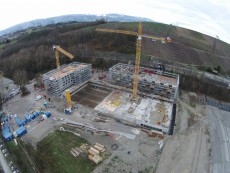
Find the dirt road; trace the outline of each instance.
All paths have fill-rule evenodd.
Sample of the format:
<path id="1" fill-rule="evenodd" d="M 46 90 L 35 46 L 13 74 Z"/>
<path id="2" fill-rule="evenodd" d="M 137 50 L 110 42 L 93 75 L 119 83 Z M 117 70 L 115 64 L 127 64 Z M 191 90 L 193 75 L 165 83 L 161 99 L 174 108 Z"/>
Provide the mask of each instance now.
<path id="1" fill-rule="evenodd" d="M 230 145 L 229 141 L 230 133 L 230 119 L 229 112 L 223 111 L 211 106 L 208 106 L 207 109 L 208 114 L 208 118 L 210 125 L 211 146 L 212 148 L 212 158 L 213 166 L 212 173 L 225 173 L 230 172 Z"/>

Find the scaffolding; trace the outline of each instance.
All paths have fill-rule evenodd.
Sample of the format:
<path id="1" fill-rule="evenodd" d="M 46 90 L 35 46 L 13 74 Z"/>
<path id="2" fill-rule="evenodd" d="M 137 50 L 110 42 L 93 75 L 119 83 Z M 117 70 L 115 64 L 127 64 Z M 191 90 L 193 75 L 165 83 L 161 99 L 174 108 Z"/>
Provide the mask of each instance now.
<path id="1" fill-rule="evenodd" d="M 158 96 L 166 98 L 172 101 L 176 99 L 177 92 L 179 85 L 179 75 L 172 73 L 157 70 L 148 68 L 140 67 L 139 77 L 138 90 L 142 92 L 146 93 L 150 95 L 158 95 Z M 123 86 L 128 88 L 132 88 L 133 84 L 134 70 L 134 66 L 120 63 L 118 63 L 109 69 L 109 82 L 114 85 L 118 85 Z"/>
<path id="2" fill-rule="evenodd" d="M 86 82 L 90 79 L 92 72 L 92 65 L 90 64 L 74 62 L 73 63 L 67 64 L 60 66 L 60 68 L 52 70 L 47 73 L 43 75 L 43 82 L 45 86 L 45 87 L 49 93 L 56 96 L 60 96 L 63 91 L 68 88 L 74 85 L 79 85 Z"/>

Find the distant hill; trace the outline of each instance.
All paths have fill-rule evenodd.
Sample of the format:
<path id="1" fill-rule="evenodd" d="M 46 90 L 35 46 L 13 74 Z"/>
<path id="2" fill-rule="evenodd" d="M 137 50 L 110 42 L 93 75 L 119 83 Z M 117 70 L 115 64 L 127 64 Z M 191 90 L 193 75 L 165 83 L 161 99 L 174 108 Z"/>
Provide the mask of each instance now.
<path id="1" fill-rule="evenodd" d="M 118 14 L 114 14 L 98 15 L 93 15 L 77 14 L 73 14 L 71 15 L 66 15 L 55 17 L 48 18 L 44 19 L 39 19 L 27 22 L 21 23 L 1 31 L 0 32 L 0 36 L 6 34 L 22 30 L 27 29 L 32 27 L 45 26 L 52 24 L 62 23 L 66 23 L 74 21 L 79 22 L 86 22 L 93 21 L 101 19 L 105 19 L 107 21 L 111 21 L 128 22 L 132 22 L 139 21 L 140 17 L 131 16 Z M 142 21 L 146 21 L 150 22 L 153 21 L 147 18 L 142 18 L 141 17 Z"/>
<path id="2" fill-rule="evenodd" d="M 82 61 L 90 63 L 95 67 L 103 68 L 105 69 L 118 62 L 126 62 L 131 59 L 135 60 L 136 40 L 135 36 L 113 33 L 108 33 L 96 32 L 96 28 L 107 28 L 125 30 L 137 31 L 138 22 L 106 22 L 103 20 L 92 21 L 94 22 L 75 22 L 51 24 L 43 27 L 38 27 L 30 29 L 24 30 L 22 34 L 15 39 L 11 40 L 7 43 L 0 44 L 0 69 L 7 77 L 12 78 L 20 71 L 26 71 L 29 79 L 33 79 L 37 74 L 45 72 L 56 67 L 55 56 L 52 47 L 53 43 L 59 45 L 75 56 L 75 61 Z M 193 65 L 203 65 L 202 70 L 213 69 L 219 66 L 222 73 L 230 74 L 230 45 L 222 41 L 198 32 L 179 27 L 153 22 L 143 22 L 143 33 L 146 34 L 160 37 L 165 36 L 170 36 L 174 42 L 163 44 L 159 42 L 154 42 L 150 39 L 143 38 L 141 57 L 142 65 L 146 64 L 148 65 L 153 63 L 153 57 L 157 57 L 167 63 L 166 61 L 181 63 L 189 64 L 189 69 Z M 71 62 L 68 58 L 61 56 L 60 60 L 62 64 Z M 102 59 L 106 59 L 104 62 Z"/>

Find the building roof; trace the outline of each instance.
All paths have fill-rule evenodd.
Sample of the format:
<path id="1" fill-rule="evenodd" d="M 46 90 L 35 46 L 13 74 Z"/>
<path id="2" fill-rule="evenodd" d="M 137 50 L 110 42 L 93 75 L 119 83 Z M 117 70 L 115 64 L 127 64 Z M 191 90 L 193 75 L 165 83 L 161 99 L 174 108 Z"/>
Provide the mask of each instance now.
<path id="1" fill-rule="evenodd" d="M 140 67 L 139 81 L 140 80 L 146 81 L 145 80 L 149 82 L 153 82 L 162 83 L 170 85 L 177 86 L 178 75 L 173 73 L 166 72 L 160 71 L 153 69 L 142 67 Z M 110 68 L 111 71 L 113 71 L 113 73 L 123 76 L 129 75 L 127 76 L 133 77 L 134 73 L 134 67 L 135 66 L 126 64 L 118 63 L 118 64 Z"/>
<path id="2" fill-rule="evenodd" d="M 44 76 L 48 75 L 50 80 L 56 80 L 64 77 L 70 74 L 87 66 L 88 64 L 73 62 L 73 63 L 66 65 L 66 64 L 59 67 L 61 68 L 55 69 L 45 74 L 44 75 Z"/>

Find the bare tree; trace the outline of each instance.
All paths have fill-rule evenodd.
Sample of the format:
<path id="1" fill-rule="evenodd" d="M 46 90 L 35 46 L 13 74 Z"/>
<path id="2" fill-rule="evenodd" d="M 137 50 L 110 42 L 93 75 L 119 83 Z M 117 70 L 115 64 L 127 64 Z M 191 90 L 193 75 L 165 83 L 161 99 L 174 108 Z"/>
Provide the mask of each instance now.
<path id="1" fill-rule="evenodd" d="M 18 84 L 21 86 L 19 87 L 24 87 L 28 79 L 27 76 L 27 72 L 24 70 L 18 70 L 14 72 L 13 77 L 14 81 Z"/>
<path id="2" fill-rule="evenodd" d="M 25 86 L 28 79 L 27 76 L 27 72 L 24 70 L 18 70 L 14 72 L 13 78 L 16 83 L 20 85 L 20 88 L 22 92 L 22 96 L 24 96 L 29 94 L 31 93 L 27 90 L 26 86 Z"/>

